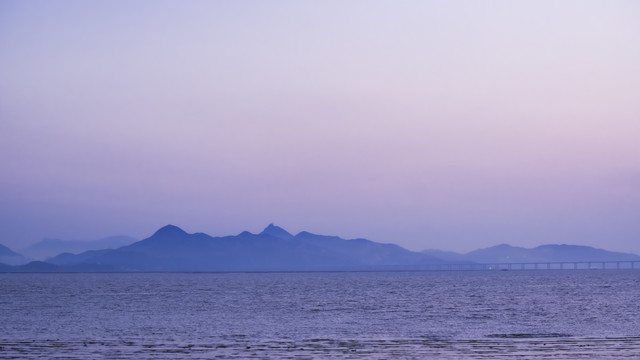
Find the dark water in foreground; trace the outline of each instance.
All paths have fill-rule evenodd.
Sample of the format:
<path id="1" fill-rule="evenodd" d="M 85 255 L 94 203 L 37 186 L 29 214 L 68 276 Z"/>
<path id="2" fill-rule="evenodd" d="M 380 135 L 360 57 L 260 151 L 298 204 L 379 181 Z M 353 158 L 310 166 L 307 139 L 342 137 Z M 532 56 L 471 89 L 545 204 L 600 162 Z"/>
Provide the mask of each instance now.
<path id="1" fill-rule="evenodd" d="M 117 359 L 274 358 L 337 358 L 360 359 L 415 358 L 640 358 L 640 270 L 614 271 L 565 270 L 561 271 L 457 272 L 235 273 L 0 274 L 0 358 L 34 359 L 38 358 Z"/>

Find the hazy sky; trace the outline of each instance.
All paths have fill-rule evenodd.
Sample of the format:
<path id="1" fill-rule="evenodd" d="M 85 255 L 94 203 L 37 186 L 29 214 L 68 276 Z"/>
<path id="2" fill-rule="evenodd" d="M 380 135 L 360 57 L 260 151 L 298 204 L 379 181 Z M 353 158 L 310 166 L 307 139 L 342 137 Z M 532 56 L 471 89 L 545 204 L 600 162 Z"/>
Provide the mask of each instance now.
<path id="1" fill-rule="evenodd" d="M 436 248 L 464 252 L 505 242 L 526 247 L 552 243 L 581 244 L 640 254 L 640 1 L 134 1 L 3 1 L 0 7 L 0 243 L 17 250 L 44 237 L 89 240 L 122 233 L 143 239 L 168 222 L 189 231 L 228 236 L 246 230 L 258 232 L 272 221 L 293 233 L 301 231 L 396 243 L 413 250 Z"/>

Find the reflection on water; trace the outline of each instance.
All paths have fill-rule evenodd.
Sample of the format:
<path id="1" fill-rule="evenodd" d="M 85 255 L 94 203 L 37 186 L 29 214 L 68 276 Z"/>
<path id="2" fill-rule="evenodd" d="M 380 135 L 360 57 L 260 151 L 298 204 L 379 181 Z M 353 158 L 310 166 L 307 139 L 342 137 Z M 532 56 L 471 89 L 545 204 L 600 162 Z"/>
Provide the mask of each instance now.
<path id="1" fill-rule="evenodd" d="M 199 274 L 154 273 L 110 274 L 0 274 L 0 359 L 71 358 L 147 358 L 151 359 L 228 358 L 418 358 L 441 357 L 450 358 L 543 357 L 566 358 L 637 358 L 640 354 L 640 271 L 552 271 L 522 272 L 273 273 Z"/>

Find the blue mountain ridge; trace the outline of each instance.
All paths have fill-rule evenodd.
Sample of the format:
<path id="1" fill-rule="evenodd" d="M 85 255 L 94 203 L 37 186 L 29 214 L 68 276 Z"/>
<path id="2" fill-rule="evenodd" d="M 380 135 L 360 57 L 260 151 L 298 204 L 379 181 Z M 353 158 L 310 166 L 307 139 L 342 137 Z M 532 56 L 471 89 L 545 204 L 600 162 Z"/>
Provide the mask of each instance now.
<path id="1" fill-rule="evenodd" d="M 383 244 L 364 239 L 346 240 L 336 236 L 326 236 L 302 232 L 294 236 L 282 228 L 271 224 L 259 234 L 253 234 L 246 231 L 234 236 L 212 237 L 203 233 L 189 234 L 174 225 L 168 225 L 158 230 L 150 237 L 127 246 L 112 250 L 89 251 L 77 255 L 69 254 L 61 254 L 47 261 L 47 263 L 63 267 L 74 266 L 107 265 L 118 271 L 265 271 L 344 270 L 362 268 L 369 266 L 387 266 L 420 265 L 442 263 L 440 259 L 407 250 L 395 244 Z"/>

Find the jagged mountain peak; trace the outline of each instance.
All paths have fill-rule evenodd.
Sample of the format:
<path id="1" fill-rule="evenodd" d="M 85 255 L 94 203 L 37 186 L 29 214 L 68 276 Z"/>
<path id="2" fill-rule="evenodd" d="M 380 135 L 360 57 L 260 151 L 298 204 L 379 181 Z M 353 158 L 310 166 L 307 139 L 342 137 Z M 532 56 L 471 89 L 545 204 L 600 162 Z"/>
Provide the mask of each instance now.
<path id="1" fill-rule="evenodd" d="M 263 234 L 272 236 L 280 238 L 289 238 L 294 236 L 282 228 L 271 223 L 261 232 L 261 236 Z"/>

